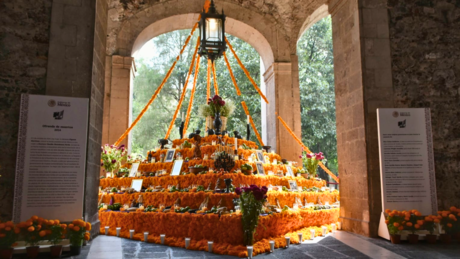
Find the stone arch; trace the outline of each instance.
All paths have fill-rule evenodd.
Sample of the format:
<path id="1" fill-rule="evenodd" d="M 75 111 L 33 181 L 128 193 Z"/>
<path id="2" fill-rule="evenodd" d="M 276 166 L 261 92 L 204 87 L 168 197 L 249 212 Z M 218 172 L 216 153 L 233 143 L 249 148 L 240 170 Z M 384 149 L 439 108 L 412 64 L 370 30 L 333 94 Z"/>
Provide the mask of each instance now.
<path id="1" fill-rule="evenodd" d="M 152 24 L 158 23 L 170 29 L 163 29 L 163 33 L 170 31 L 181 29 L 191 28 L 198 18 L 198 14 L 202 7 L 202 1 L 178 0 L 176 5 L 171 6 L 160 4 L 155 4 L 138 12 L 133 16 L 122 23 L 116 36 L 115 45 L 110 47 L 109 54 L 115 54 L 125 56 L 132 56 L 132 51 L 137 49 L 140 42 L 145 41 L 145 37 L 151 33 L 158 35 L 162 33 L 150 31 L 153 30 Z M 226 2 L 218 2 L 218 8 L 224 10 L 228 18 L 227 23 L 226 31 L 233 35 L 242 39 L 254 46 L 261 55 L 264 54 L 264 63 L 266 67 L 270 66 L 274 61 L 289 62 L 290 60 L 289 40 L 277 26 L 275 21 L 268 16 L 264 16 L 255 11 L 245 8 L 234 3 Z M 164 23 L 169 21 L 171 24 Z M 275 53 L 271 50 L 277 50 Z M 274 56 L 271 58 L 267 56 Z"/>
<path id="2" fill-rule="evenodd" d="M 199 17 L 199 13 L 184 14 L 172 16 L 158 21 L 148 26 L 142 31 L 139 34 L 132 44 L 131 56 L 134 56 L 139 49 L 148 41 L 155 37 L 168 32 L 184 29 L 191 29 L 194 25 Z M 231 18 L 227 18 L 226 25 L 226 32 L 245 41 L 255 48 L 261 57 L 266 68 L 274 62 L 274 57 L 273 52 L 269 43 L 265 37 L 262 34 L 252 27 L 237 20 Z"/>
<path id="3" fill-rule="evenodd" d="M 297 36 L 297 42 L 305 32 L 313 25 L 317 22 L 329 15 L 330 15 L 329 7 L 327 4 L 323 4 L 310 15 L 307 18 L 304 22 Z"/>

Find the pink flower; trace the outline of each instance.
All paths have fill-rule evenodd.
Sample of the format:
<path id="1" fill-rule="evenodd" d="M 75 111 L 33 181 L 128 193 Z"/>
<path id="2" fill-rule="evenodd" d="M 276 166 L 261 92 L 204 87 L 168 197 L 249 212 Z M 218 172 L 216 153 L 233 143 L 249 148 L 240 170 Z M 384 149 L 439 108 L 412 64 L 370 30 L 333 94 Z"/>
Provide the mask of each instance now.
<path id="1" fill-rule="evenodd" d="M 312 154 L 308 154 L 307 152 L 306 156 L 308 156 L 306 157 L 310 159 L 314 157 L 314 155 Z"/>

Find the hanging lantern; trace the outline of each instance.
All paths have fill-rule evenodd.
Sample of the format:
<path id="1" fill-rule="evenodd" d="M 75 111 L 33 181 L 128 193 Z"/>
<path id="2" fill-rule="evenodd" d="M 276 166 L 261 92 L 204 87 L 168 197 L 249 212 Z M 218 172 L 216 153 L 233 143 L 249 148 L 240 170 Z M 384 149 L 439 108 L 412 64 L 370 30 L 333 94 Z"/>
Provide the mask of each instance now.
<path id="1" fill-rule="evenodd" d="M 201 19 L 199 23 L 200 31 L 200 37 L 201 41 L 200 45 L 199 54 L 202 56 L 206 56 L 213 61 L 221 57 L 226 49 L 225 34 L 225 17 L 223 10 L 221 15 L 217 11 L 213 0 L 211 0 L 211 4 L 207 13 L 204 9 L 201 15 Z"/>

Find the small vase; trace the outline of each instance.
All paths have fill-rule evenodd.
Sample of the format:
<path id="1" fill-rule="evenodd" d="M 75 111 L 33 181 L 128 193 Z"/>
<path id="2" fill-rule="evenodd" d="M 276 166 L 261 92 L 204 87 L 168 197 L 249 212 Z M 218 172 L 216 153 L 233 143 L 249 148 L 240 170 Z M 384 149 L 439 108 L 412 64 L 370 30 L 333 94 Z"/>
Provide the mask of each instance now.
<path id="1" fill-rule="evenodd" d="M 391 243 L 396 244 L 400 244 L 401 239 L 401 235 L 397 234 L 398 235 L 390 235 L 390 237 Z"/>
<path id="2" fill-rule="evenodd" d="M 39 250 L 39 246 L 33 246 L 29 247 L 26 247 L 26 250 L 28 258 L 36 258 L 38 256 Z"/>
<path id="3" fill-rule="evenodd" d="M 221 135 L 222 121 L 220 117 L 220 113 L 218 111 L 215 115 L 215 116 L 213 124 L 215 130 L 215 134 L 217 135 Z"/>
<path id="4" fill-rule="evenodd" d="M 437 236 L 436 235 L 428 234 L 425 239 L 427 242 L 427 243 L 431 244 L 435 244 L 437 240 Z"/>
<path id="5" fill-rule="evenodd" d="M 62 245 L 52 245 L 54 246 L 50 246 L 50 253 L 52 258 L 60 258 L 62 254 Z"/>
<path id="6" fill-rule="evenodd" d="M 409 234 L 408 236 L 408 240 L 410 244 L 417 244 L 419 239 L 419 235 L 415 234 Z"/>
<path id="7" fill-rule="evenodd" d="M 12 258 L 14 249 L 12 248 L 7 248 L 5 249 L 0 249 L 0 259 L 10 259 Z"/>
<path id="8" fill-rule="evenodd" d="M 80 255 L 82 246 L 75 246 L 71 245 L 70 248 L 70 253 L 73 255 Z"/>
<path id="9" fill-rule="evenodd" d="M 451 242 L 452 236 L 449 234 L 441 234 L 440 236 L 440 240 L 445 244 L 450 244 Z"/>

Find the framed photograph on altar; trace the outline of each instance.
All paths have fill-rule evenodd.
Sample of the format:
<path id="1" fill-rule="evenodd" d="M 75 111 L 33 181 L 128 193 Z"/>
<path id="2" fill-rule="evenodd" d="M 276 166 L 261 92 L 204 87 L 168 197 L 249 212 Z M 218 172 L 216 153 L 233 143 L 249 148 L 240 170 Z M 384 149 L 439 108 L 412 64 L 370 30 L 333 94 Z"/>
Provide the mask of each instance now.
<path id="1" fill-rule="evenodd" d="M 140 163 L 133 163 L 130 169 L 129 176 L 130 177 L 135 177 L 138 170 L 139 164 Z"/>
<path id="2" fill-rule="evenodd" d="M 290 165 L 286 165 L 286 167 L 287 171 L 286 176 L 289 176 L 294 177 L 294 174 L 291 166 Z"/>
<path id="3" fill-rule="evenodd" d="M 173 168 L 171 174 L 171 176 L 179 176 L 181 171 L 182 165 L 184 161 L 185 160 L 176 160 L 174 163 Z"/>
<path id="4" fill-rule="evenodd" d="M 176 149 L 168 149 L 167 154 L 166 152 L 166 157 L 164 162 L 166 163 L 167 162 L 172 162 L 174 158 L 175 150 Z"/>
<path id="5" fill-rule="evenodd" d="M 258 174 L 260 175 L 264 175 L 265 177 L 265 170 L 264 172 L 263 162 L 255 162 Z"/>
<path id="6" fill-rule="evenodd" d="M 290 180 L 288 181 L 289 185 L 290 188 L 288 188 L 292 191 L 298 191 L 298 189 L 297 182 L 294 180 Z"/>
<path id="7" fill-rule="evenodd" d="M 138 192 L 140 192 L 142 188 L 143 179 L 134 179 L 133 181 L 132 179 L 131 188 L 132 188 L 136 190 Z"/>
<path id="8" fill-rule="evenodd" d="M 266 163 L 265 160 L 262 150 L 256 150 L 256 153 L 258 161 L 259 161 L 265 164 Z"/>

